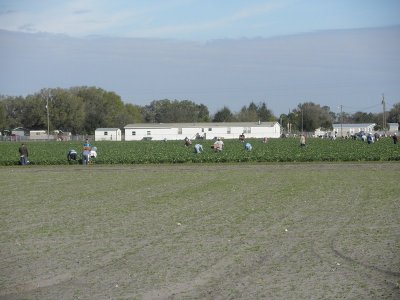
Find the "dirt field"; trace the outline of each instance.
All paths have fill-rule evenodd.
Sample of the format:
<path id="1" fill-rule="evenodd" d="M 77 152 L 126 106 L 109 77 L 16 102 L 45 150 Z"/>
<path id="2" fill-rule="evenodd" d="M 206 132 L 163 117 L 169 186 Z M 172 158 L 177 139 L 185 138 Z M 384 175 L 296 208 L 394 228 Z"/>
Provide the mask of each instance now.
<path id="1" fill-rule="evenodd" d="M 0 167 L 1 193 L 0 299 L 400 299 L 400 163 L 364 163 L 360 164 L 239 164 L 203 165 L 199 164 L 171 165 L 24 167 Z"/>

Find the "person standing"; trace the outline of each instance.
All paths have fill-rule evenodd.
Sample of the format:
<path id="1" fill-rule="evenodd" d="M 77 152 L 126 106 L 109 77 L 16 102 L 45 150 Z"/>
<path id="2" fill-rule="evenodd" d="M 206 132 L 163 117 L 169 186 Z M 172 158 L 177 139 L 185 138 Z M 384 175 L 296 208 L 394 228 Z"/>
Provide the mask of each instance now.
<path id="1" fill-rule="evenodd" d="M 25 144 L 23 142 L 19 148 L 20 160 L 20 164 L 23 165 L 27 165 L 28 163 L 28 159 L 29 153 L 27 148 Z"/>
<path id="2" fill-rule="evenodd" d="M 306 135 L 302 134 L 300 136 L 300 145 L 301 147 L 305 147 L 306 145 L 306 141 L 305 136 Z"/>
<path id="3" fill-rule="evenodd" d="M 398 140 L 397 134 L 395 132 L 392 137 L 394 145 L 395 144 L 397 144 Z"/>
<path id="4" fill-rule="evenodd" d="M 86 139 L 84 144 L 83 145 L 82 159 L 82 163 L 83 165 L 87 165 L 89 162 L 90 153 L 91 149 L 91 146 L 88 139 Z"/>

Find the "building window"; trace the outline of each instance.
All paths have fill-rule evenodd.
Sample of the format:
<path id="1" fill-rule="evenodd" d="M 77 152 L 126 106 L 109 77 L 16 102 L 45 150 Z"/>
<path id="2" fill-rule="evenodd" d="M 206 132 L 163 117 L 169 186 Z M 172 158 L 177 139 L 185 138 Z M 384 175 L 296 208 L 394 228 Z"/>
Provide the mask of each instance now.
<path id="1" fill-rule="evenodd" d="M 147 135 L 150 136 L 151 135 L 151 131 L 147 131 Z"/>
<path id="2" fill-rule="evenodd" d="M 231 134 L 231 128 L 227 128 L 227 134 Z"/>
<path id="3" fill-rule="evenodd" d="M 182 128 L 178 128 L 178 134 L 182 134 Z"/>
<path id="4" fill-rule="evenodd" d="M 243 128 L 243 133 L 251 133 L 251 127 L 246 127 L 248 128 Z"/>
<path id="5" fill-rule="evenodd" d="M 132 131 L 132 136 L 135 136 L 136 135 L 136 131 Z"/>
<path id="6" fill-rule="evenodd" d="M 202 132 L 204 132 L 204 128 L 202 128 Z"/>
<path id="7" fill-rule="evenodd" d="M 208 131 L 212 131 L 212 128 L 208 128 Z"/>
<path id="8" fill-rule="evenodd" d="M 107 136 L 108 134 L 108 132 L 104 132 L 104 135 Z"/>

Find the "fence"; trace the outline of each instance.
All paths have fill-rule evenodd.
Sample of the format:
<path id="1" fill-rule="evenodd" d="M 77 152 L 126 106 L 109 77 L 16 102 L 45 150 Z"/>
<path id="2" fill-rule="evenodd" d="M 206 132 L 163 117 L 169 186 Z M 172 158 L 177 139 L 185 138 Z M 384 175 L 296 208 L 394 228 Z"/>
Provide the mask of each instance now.
<path id="1" fill-rule="evenodd" d="M 37 142 L 50 141 L 58 141 L 62 142 L 69 141 L 83 141 L 87 138 L 92 141 L 94 141 L 94 136 L 90 135 L 74 135 L 62 136 L 62 139 L 61 137 L 57 135 L 53 135 L 31 136 L 9 135 L 7 136 L 0 136 L 0 141 L 7 142 L 22 142 L 33 141 Z"/>

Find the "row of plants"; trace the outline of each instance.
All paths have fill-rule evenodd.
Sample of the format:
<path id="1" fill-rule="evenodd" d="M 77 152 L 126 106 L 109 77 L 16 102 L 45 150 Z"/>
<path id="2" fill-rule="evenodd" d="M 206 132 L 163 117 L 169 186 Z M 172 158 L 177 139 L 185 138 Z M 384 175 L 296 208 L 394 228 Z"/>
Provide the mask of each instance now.
<path id="1" fill-rule="evenodd" d="M 390 138 L 383 138 L 370 145 L 365 142 L 348 139 L 329 140 L 325 139 L 308 139 L 306 147 L 300 147 L 298 139 L 289 138 L 285 139 L 269 139 L 267 143 L 254 139 L 245 141 L 251 143 L 253 147 L 252 151 L 245 151 L 244 144 L 237 140 L 224 140 L 225 146 L 222 152 L 215 153 L 211 148 L 213 141 L 208 140 L 200 141 L 194 141 L 192 147 L 185 147 L 183 141 L 147 141 L 125 142 L 92 142 L 92 146 L 96 146 L 98 155 L 95 164 L 150 164 L 173 163 L 213 163 L 236 162 L 307 162 L 330 161 L 400 161 L 400 145 L 395 145 Z M 48 142 L 26 142 L 29 152 L 29 160 L 31 165 L 63 165 L 70 164 L 67 159 L 67 152 L 71 149 L 76 149 L 80 155 L 82 147 L 82 142 L 60 142 L 50 141 Z M 19 159 L 18 149 L 21 143 L 13 142 L 0 142 L 0 166 L 18 165 Z M 200 154 L 194 153 L 193 145 L 197 142 L 203 145 L 204 152 Z"/>

